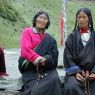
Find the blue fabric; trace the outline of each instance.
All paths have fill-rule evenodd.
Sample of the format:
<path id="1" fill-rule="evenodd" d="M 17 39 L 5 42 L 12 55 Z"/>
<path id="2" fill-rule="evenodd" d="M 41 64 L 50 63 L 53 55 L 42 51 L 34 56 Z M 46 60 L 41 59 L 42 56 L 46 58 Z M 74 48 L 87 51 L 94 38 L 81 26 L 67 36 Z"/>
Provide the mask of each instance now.
<path id="1" fill-rule="evenodd" d="M 66 74 L 70 74 L 69 75 L 80 71 L 80 68 L 77 66 L 73 66 L 67 69 L 64 70 L 68 73 Z"/>

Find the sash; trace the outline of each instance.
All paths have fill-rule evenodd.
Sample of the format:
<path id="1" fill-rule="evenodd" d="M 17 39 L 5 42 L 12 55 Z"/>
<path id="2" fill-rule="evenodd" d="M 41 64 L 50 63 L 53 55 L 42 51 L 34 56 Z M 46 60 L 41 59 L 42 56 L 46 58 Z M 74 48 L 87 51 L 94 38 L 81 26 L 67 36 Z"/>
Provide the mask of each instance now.
<path id="1" fill-rule="evenodd" d="M 46 33 L 45 37 L 43 39 L 39 45 L 37 46 L 36 47 L 34 50 L 36 53 L 42 56 L 44 56 L 47 52 L 48 51 L 49 51 L 51 45 L 50 44 L 52 40 L 52 37 L 48 34 Z M 32 63 L 27 60 L 28 59 L 22 58 L 20 55 L 18 62 L 18 67 L 20 72 L 22 73 L 27 70 L 36 70 L 36 66 Z"/>

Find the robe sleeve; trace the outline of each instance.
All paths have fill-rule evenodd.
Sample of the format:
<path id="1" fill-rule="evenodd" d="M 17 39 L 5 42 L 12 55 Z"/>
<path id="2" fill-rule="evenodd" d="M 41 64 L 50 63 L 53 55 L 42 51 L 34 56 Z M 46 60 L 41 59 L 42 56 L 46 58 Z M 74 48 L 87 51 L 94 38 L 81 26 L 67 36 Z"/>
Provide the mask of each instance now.
<path id="1" fill-rule="evenodd" d="M 46 62 L 45 67 L 48 68 L 56 68 L 58 64 L 58 55 L 59 53 L 57 48 L 57 44 L 55 40 L 56 39 L 54 39 L 51 45 L 52 45 L 50 51 L 49 49 L 49 53 L 43 57 L 47 58 L 46 59 Z"/>
<path id="2" fill-rule="evenodd" d="M 67 75 L 71 75 L 81 72 L 81 70 L 79 66 L 77 65 L 76 64 L 74 60 L 74 56 L 73 53 L 74 55 L 73 48 L 73 36 L 70 34 L 67 39 L 65 43 L 64 56 L 64 60 L 63 58 L 64 63 L 63 61 L 64 65 Z"/>
<path id="3" fill-rule="evenodd" d="M 32 50 L 33 47 L 31 43 L 31 38 L 28 32 L 28 29 L 24 29 L 22 33 L 20 44 L 21 46 L 21 53 L 23 53 L 23 57 L 27 59 L 28 61 L 33 63 L 39 56 L 40 58 L 40 55 L 36 53 L 36 52 Z"/>
<path id="4" fill-rule="evenodd" d="M 95 73 L 95 65 L 91 71 L 93 73 Z"/>

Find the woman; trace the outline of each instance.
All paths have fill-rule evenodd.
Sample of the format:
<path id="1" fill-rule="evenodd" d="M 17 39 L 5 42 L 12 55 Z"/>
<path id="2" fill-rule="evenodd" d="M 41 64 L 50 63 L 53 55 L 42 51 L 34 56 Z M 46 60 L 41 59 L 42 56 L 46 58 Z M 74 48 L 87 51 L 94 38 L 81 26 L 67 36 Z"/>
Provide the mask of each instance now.
<path id="1" fill-rule="evenodd" d="M 4 53 L 2 48 L 0 48 L 0 77 L 6 76 L 7 75 L 6 72 L 5 59 Z"/>
<path id="2" fill-rule="evenodd" d="M 64 95 L 95 95 L 95 33 L 93 28 L 93 24 L 91 12 L 88 8 L 82 8 L 78 10 L 76 14 L 76 21 L 75 26 L 73 31 L 68 37 L 65 43 L 64 58 L 64 62 L 66 73 L 66 75 L 64 85 Z"/>
<path id="3" fill-rule="evenodd" d="M 48 14 L 46 12 L 40 11 L 34 16 L 33 21 L 33 27 L 25 28 L 22 33 L 21 41 L 20 46 L 21 44 L 21 56 L 19 60 L 19 69 L 22 74 L 22 76 L 24 84 L 25 94 L 28 95 L 61 95 L 61 89 L 59 80 L 58 75 L 56 69 L 58 61 L 58 53 L 57 44 L 54 38 L 47 33 L 46 30 L 50 25 L 50 20 Z"/>

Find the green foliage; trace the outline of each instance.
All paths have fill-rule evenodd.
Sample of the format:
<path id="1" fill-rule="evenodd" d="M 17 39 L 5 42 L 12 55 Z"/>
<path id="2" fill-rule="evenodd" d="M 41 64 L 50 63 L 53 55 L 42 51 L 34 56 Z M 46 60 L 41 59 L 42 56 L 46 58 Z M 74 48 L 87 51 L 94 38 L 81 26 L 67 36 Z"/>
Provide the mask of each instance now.
<path id="1" fill-rule="evenodd" d="M 48 13 L 50 17 L 51 24 L 48 31 L 52 36 L 54 36 L 57 41 L 58 45 L 59 48 L 60 44 L 60 40 L 59 27 L 59 23 L 62 7 L 62 0 L 0 0 L 0 45 L 6 48 L 14 48 L 19 47 L 19 45 L 21 34 L 22 29 L 26 27 L 32 26 L 32 21 L 33 17 L 37 11 L 42 10 L 48 12 Z M 69 34 L 72 30 L 74 26 L 75 20 L 75 14 L 78 9 L 82 7 L 89 7 L 91 10 L 93 15 L 94 21 L 95 21 L 95 12 L 94 8 L 95 2 L 85 2 L 74 0 L 76 1 L 68 1 L 67 8 L 67 33 Z M 95 26 L 95 22 L 94 23 L 94 27 Z"/>
<path id="2" fill-rule="evenodd" d="M 11 4 L 7 3 L 11 1 L 9 0 L 10 1 L 5 0 L 1 0 L 0 3 L 0 16 L 4 18 L 8 19 L 12 21 L 17 21 L 18 17 L 18 12 L 13 8 Z"/>

